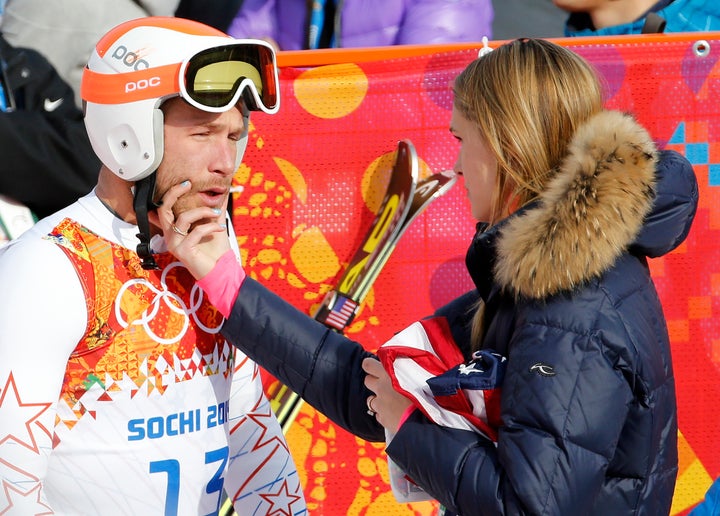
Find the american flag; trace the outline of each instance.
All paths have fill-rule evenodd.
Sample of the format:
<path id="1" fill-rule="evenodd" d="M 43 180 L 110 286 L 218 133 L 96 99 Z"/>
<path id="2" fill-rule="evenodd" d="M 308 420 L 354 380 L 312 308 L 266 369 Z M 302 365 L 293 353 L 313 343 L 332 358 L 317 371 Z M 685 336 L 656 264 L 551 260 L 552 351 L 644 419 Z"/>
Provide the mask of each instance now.
<path id="1" fill-rule="evenodd" d="M 404 394 L 430 419 L 440 425 L 474 431 L 484 435 L 493 441 L 497 441 L 497 429 L 500 424 L 500 387 L 503 382 L 506 358 L 488 350 L 477 351 L 467 363 L 454 341 L 447 320 L 441 316 L 416 322 L 400 332 L 379 348 L 378 355 L 390 377 L 396 390 Z"/>
<path id="2" fill-rule="evenodd" d="M 328 308 L 329 312 L 324 321 L 325 324 L 342 331 L 350 322 L 352 319 L 358 306 L 358 303 L 351 299 L 336 293 L 330 302 Z"/>

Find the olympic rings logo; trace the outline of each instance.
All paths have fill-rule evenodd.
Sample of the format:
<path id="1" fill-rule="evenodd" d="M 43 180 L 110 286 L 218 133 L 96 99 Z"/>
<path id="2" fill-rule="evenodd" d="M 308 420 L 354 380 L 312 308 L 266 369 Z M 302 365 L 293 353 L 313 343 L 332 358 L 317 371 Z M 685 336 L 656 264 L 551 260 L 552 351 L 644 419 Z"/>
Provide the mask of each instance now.
<path id="1" fill-rule="evenodd" d="M 147 280 L 143 278 L 132 279 L 123 284 L 117 295 L 115 303 L 115 316 L 124 329 L 131 325 L 142 326 L 145 332 L 156 341 L 164 345 L 170 345 L 179 342 L 184 336 L 190 326 L 191 317 L 200 329 L 210 334 L 215 334 L 220 331 L 223 320 L 215 327 L 208 327 L 199 320 L 197 313 L 202 303 L 204 294 L 195 282 L 192 287 L 190 293 L 190 306 L 186 305 L 182 298 L 168 289 L 167 280 L 170 271 L 177 267 L 185 267 L 179 262 L 172 262 L 162 272 L 160 283 L 162 288 L 160 290 Z M 152 292 L 156 295 L 146 310 L 142 313 L 141 317 L 131 323 L 125 319 L 121 310 L 123 297 L 130 288 L 139 286 Z M 184 316 L 182 327 L 177 335 L 163 337 L 157 334 L 151 329 L 150 324 L 157 316 L 163 304 L 174 313 Z"/>

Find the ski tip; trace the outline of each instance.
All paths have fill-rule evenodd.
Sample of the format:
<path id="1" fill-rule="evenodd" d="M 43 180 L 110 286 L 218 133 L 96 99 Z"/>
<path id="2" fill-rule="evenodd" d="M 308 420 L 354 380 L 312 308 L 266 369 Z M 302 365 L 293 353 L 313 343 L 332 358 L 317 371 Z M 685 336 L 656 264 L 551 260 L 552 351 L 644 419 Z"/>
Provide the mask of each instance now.
<path id="1" fill-rule="evenodd" d="M 442 177 L 446 178 L 446 182 L 443 188 L 443 193 L 451 188 L 457 181 L 459 176 L 452 170 L 445 170 L 438 173 Z"/>
<path id="2" fill-rule="evenodd" d="M 458 175 L 452 170 L 445 170 L 425 177 L 419 183 L 418 187 L 421 188 L 430 186 L 434 190 L 438 190 L 442 189 L 444 191 L 450 188 L 458 179 Z"/>
<path id="3" fill-rule="evenodd" d="M 408 138 L 398 141 L 395 157 L 394 170 L 406 170 L 412 178 L 413 182 L 417 181 L 419 177 L 419 164 L 417 152 L 413 143 Z"/>

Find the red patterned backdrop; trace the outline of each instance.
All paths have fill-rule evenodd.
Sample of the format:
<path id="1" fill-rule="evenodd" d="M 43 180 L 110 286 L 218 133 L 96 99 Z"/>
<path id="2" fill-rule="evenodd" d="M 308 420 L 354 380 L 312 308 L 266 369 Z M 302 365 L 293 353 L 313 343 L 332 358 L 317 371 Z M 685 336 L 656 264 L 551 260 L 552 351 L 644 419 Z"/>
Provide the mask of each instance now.
<path id="1" fill-rule="evenodd" d="M 457 145 L 448 130 L 451 103 L 450 80 L 478 54 L 479 45 L 280 53 L 282 104 L 278 115 L 253 114 L 247 157 L 235 177 L 239 192 L 234 198 L 234 221 L 248 272 L 310 315 L 327 291 L 332 288 L 367 230 L 380 203 L 398 140 L 410 139 L 417 148 L 423 175 L 453 167 Z M 720 183 L 720 35 L 690 34 L 599 39 L 557 40 L 590 60 L 607 80 L 607 107 L 633 112 L 661 145 L 683 152 L 693 164 L 700 184 L 700 208 L 687 241 L 676 251 L 651 263 L 671 331 L 679 404 L 680 470 L 672 514 L 686 514 L 720 473 L 719 429 L 720 425 L 720 334 L 715 314 L 720 308 L 720 265 L 717 232 L 720 225 L 719 187 Z M 464 253 L 475 228 L 462 187 L 458 186 L 434 202 L 405 234 L 346 333 L 372 351 L 399 330 L 472 287 L 464 267 Z M 431 515 L 437 510 L 434 503 L 397 504 L 391 495 L 383 447 L 354 438 L 308 406 L 303 406 L 287 435 L 304 484 L 311 515 Z M 267 386 L 275 380 L 266 375 Z"/>

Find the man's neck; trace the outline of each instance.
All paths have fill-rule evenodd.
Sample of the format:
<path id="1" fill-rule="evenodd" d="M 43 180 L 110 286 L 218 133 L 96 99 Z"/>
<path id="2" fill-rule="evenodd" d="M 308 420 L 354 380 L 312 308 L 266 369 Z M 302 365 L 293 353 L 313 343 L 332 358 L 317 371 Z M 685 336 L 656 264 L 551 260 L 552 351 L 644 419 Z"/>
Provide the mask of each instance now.
<path id="1" fill-rule="evenodd" d="M 133 206 L 132 184 L 120 178 L 104 166 L 101 169 L 95 190 L 99 199 L 106 208 L 118 218 L 132 224 L 136 224 L 137 220 Z"/>

